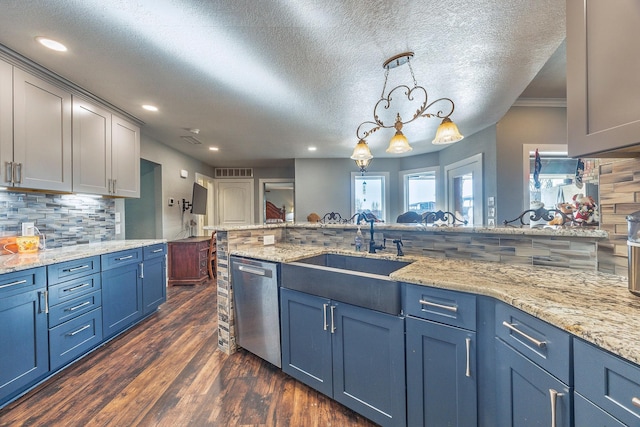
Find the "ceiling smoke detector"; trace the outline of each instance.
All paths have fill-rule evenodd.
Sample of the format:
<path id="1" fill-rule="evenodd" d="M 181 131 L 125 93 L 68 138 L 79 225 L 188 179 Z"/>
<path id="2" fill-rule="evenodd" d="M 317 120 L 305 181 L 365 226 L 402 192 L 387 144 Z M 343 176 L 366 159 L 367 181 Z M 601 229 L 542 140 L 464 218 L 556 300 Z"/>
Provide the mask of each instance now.
<path id="1" fill-rule="evenodd" d="M 189 135 L 185 136 L 181 136 L 182 139 L 187 142 L 193 145 L 201 145 L 202 143 L 202 142 L 193 136 Z"/>

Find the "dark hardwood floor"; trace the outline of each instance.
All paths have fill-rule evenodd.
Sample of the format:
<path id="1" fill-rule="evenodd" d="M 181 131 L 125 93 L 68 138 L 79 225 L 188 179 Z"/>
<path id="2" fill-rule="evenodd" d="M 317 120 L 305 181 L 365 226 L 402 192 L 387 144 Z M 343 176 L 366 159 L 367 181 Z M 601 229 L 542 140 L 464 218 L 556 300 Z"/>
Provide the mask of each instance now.
<path id="1" fill-rule="evenodd" d="M 306 426 L 376 426 L 366 419 L 288 376 L 272 365 L 243 350 L 229 357 L 217 349 L 216 293 L 212 282 L 204 286 L 169 287 L 167 301 L 156 314 L 64 370 L 0 411 L 0 426 Z"/>

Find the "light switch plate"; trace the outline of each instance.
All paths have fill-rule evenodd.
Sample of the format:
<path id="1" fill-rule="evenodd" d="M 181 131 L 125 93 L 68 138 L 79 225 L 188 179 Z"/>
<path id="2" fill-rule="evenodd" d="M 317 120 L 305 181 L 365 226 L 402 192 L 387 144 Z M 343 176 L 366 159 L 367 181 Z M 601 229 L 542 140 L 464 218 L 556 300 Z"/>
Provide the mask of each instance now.
<path id="1" fill-rule="evenodd" d="M 120 212 L 116 212 L 115 215 L 115 222 L 117 223 L 121 222 L 121 214 Z"/>
<path id="2" fill-rule="evenodd" d="M 263 239 L 263 242 L 265 246 L 268 245 L 274 245 L 275 243 L 275 236 L 273 235 L 265 235 Z"/>

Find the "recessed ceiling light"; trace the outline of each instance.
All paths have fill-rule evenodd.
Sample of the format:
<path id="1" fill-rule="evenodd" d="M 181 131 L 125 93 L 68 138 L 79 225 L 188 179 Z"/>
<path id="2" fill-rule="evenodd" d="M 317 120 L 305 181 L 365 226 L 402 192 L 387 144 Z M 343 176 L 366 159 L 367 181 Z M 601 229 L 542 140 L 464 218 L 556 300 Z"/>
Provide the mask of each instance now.
<path id="1" fill-rule="evenodd" d="M 48 48 L 56 51 L 63 52 L 67 51 L 67 47 L 61 43 L 57 41 L 44 37 L 38 36 L 40 37 L 36 37 L 36 39 L 39 43 Z"/>
<path id="2" fill-rule="evenodd" d="M 217 147 L 210 146 L 209 149 L 211 151 L 219 151 L 219 148 Z"/>
<path id="3" fill-rule="evenodd" d="M 158 109 L 156 106 L 145 104 L 147 105 L 142 105 L 142 108 L 146 110 L 155 112 L 159 110 Z"/>
<path id="4" fill-rule="evenodd" d="M 308 151 L 315 151 L 318 149 L 314 146 L 310 146 L 309 148 L 308 146 Z"/>

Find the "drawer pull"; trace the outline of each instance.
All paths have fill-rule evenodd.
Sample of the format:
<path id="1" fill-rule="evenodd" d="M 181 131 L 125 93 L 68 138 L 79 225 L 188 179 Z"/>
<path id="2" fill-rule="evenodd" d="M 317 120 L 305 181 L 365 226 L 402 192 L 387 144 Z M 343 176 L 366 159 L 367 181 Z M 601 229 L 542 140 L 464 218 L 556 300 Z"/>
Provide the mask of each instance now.
<path id="1" fill-rule="evenodd" d="M 633 405 L 637 407 L 640 407 L 640 398 L 636 397 L 633 397 L 632 400 L 631 399 Z"/>
<path id="2" fill-rule="evenodd" d="M 557 397 L 559 397 L 563 396 L 563 393 L 560 393 L 553 389 L 549 389 L 551 408 L 551 427 L 557 427 Z"/>
<path id="3" fill-rule="evenodd" d="M 12 286 L 23 284 L 27 283 L 27 280 L 19 280 L 21 281 L 17 281 L 3 285 L 0 286 L 0 289 L 5 288 Z"/>
<path id="4" fill-rule="evenodd" d="M 324 331 L 327 331 L 328 327 L 327 318 L 327 310 L 328 304 L 324 303 L 326 304 L 323 304 L 323 313 Z"/>
<path id="5" fill-rule="evenodd" d="M 83 331 L 90 328 L 92 326 L 89 324 L 86 325 L 80 328 L 73 332 L 65 334 L 68 336 L 74 336 Z"/>
<path id="6" fill-rule="evenodd" d="M 156 253 L 163 252 L 163 249 L 155 249 L 157 250 L 153 250 L 152 253 Z"/>
<path id="7" fill-rule="evenodd" d="M 85 269 L 91 267 L 88 265 L 82 265 L 82 266 L 71 268 L 63 271 L 74 272 Z"/>
<path id="8" fill-rule="evenodd" d="M 468 337 L 465 339 L 466 343 L 466 371 L 465 373 L 466 377 L 471 377 L 470 362 L 470 356 L 471 338 Z"/>
<path id="9" fill-rule="evenodd" d="M 128 255 L 130 256 L 127 256 L 116 258 L 116 261 L 121 261 L 133 258 L 133 255 Z"/>
<path id="10" fill-rule="evenodd" d="M 76 306 L 65 309 L 65 311 L 67 311 L 71 312 L 86 306 L 91 304 L 90 300 Z"/>
<path id="11" fill-rule="evenodd" d="M 74 292 L 87 286 L 90 286 L 90 283 L 83 283 L 83 284 L 70 288 L 64 289 L 63 292 Z"/>
<path id="12" fill-rule="evenodd" d="M 515 332 L 530 341 L 538 347 L 541 348 L 545 348 L 547 344 L 545 341 L 540 341 L 523 332 L 519 330 L 511 324 L 506 321 L 503 321 L 503 325 L 512 331 Z"/>
<path id="13" fill-rule="evenodd" d="M 429 306 L 439 308 L 453 312 L 457 314 L 458 308 L 456 308 L 458 307 L 439 304 L 421 299 L 419 301 L 420 304 Z"/>

